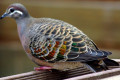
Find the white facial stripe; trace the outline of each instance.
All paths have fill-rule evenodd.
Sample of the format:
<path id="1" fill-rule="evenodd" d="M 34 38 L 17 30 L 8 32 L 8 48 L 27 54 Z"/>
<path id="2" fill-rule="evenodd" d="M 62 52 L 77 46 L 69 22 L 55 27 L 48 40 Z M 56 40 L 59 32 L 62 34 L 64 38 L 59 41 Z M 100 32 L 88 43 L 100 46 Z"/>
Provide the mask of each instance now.
<path id="1" fill-rule="evenodd" d="M 20 13 L 18 14 L 22 15 L 24 14 L 20 11 L 16 10 L 8 15 L 10 15 L 10 16 L 16 13 Z"/>

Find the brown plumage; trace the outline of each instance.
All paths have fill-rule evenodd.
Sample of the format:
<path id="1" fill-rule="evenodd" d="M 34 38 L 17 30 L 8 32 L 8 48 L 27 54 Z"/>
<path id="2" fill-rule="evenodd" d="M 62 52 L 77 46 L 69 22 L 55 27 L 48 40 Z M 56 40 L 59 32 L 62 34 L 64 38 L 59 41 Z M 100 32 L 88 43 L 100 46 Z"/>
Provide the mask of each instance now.
<path id="1" fill-rule="evenodd" d="M 106 58 L 108 57 L 107 56 L 111 54 L 111 52 L 99 50 L 96 46 L 94 42 L 86 35 L 83 32 L 72 25 L 60 20 L 53 19 L 49 18 L 34 18 L 29 15 L 26 9 L 23 5 L 16 3 L 9 6 L 6 13 L 1 17 L 1 19 L 4 17 L 8 16 L 14 18 L 16 21 L 18 29 L 19 36 L 23 47 L 30 59 L 37 64 L 41 66 L 49 66 L 53 68 L 51 69 L 66 70 L 77 68 L 81 66 L 83 66 L 89 69 L 94 72 L 104 70 L 108 69 L 107 68 L 106 64 L 105 66 L 103 59 L 107 59 L 107 63 L 110 60 Z M 113 61 L 114 62 L 110 61 L 115 65 L 118 65 L 118 63 Z"/>

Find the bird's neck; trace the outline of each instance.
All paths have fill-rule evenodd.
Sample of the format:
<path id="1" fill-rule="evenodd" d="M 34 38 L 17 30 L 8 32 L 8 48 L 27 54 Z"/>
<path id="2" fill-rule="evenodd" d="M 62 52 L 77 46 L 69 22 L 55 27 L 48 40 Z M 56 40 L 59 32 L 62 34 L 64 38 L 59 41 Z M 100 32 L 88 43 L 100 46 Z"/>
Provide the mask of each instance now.
<path id="1" fill-rule="evenodd" d="M 25 35 L 28 28 L 29 28 L 29 24 L 31 23 L 31 19 L 29 18 L 26 18 L 22 19 L 16 20 L 18 32 L 20 39 L 22 42 L 22 38 L 27 36 L 25 36 Z"/>
<path id="2" fill-rule="evenodd" d="M 17 24 L 17 27 L 20 40 L 25 51 L 28 53 L 27 51 L 29 51 L 28 48 L 29 48 L 28 45 L 25 45 L 29 43 L 28 39 L 29 41 L 27 33 L 29 32 L 29 27 L 31 26 L 28 26 L 32 23 L 32 19 L 28 18 L 24 18 L 26 19 L 16 20 Z"/>

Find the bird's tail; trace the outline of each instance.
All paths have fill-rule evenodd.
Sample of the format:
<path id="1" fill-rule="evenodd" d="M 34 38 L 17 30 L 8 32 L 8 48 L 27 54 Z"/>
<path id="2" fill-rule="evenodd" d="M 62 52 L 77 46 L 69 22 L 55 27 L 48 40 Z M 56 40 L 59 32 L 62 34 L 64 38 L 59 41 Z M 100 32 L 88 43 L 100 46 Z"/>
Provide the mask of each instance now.
<path id="1" fill-rule="evenodd" d="M 96 72 L 108 70 L 110 69 L 107 67 L 112 66 L 119 66 L 119 62 L 118 64 L 116 61 L 106 58 L 103 60 L 101 60 L 97 61 L 99 60 L 93 61 L 91 61 L 87 62 L 87 66 L 89 66 L 89 69 L 93 71 L 94 72 Z"/>
<path id="2" fill-rule="evenodd" d="M 106 64 L 101 60 L 102 61 L 95 60 L 97 61 L 91 61 L 87 62 L 87 64 L 90 68 L 92 71 L 97 72 L 101 71 L 108 70 L 108 68 Z"/>
<path id="3" fill-rule="evenodd" d="M 103 60 L 106 65 L 109 66 L 119 66 L 119 63 L 113 60 L 106 58 Z"/>

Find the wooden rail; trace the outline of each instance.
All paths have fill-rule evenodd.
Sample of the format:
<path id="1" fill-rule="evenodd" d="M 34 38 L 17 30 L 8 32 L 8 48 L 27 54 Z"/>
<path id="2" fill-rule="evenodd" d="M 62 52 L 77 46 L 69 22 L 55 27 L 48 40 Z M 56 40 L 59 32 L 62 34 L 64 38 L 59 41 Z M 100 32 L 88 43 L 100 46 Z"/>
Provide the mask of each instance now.
<path id="1" fill-rule="evenodd" d="M 118 67 L 109 67 L 111 68 L 110 70 L 94 73 L 93 73 L 85 68 L 83 67 L 81 67 L 73 70 L 71 70 L 64 72 L 59 71 L 55 70 L 51 71 L 53 72 L 47 71 L 33 71 L 25 73 L 14 75 L 0 78 L 0 80 L 89 80 L 87 79 L 92 80 L 101 79 L 105 80 L 107 78 L 109 79 L 107 80 L 112 80 L 108 78 L 111 77 L 109 78 L 115 78 L 116 74 L 118 76 L 116 77 L 120 80 L 120 68 Z M 120 59 L 113 59 L 116 61 L 120 63 Z M 117 80 L 116 78 L 115 80 Z"/>

